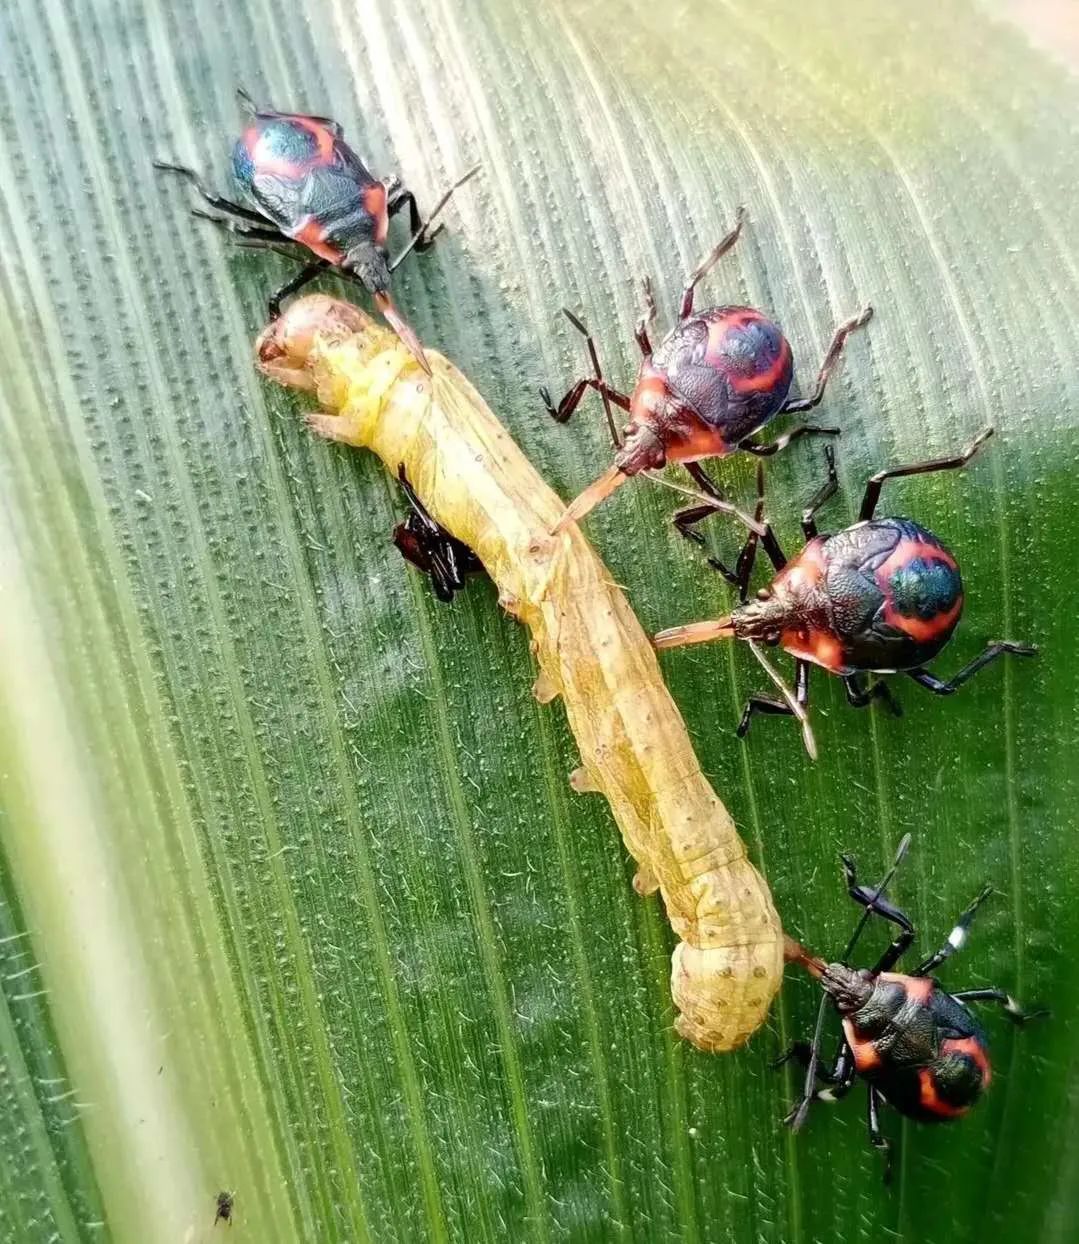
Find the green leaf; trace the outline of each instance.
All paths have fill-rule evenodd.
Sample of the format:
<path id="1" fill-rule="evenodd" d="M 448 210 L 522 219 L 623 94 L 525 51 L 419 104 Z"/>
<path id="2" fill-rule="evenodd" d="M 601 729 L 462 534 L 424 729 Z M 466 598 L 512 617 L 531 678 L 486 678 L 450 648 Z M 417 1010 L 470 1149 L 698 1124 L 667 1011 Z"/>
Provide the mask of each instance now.
<path id="1" fill-rule="evenodd" d="M 211 1239 L 217 1192 L 237 1195 L 232 1240 L 633 1240 L 729 1241 L 1072 1239 L 1079 1206 L 1079 1074 L 1071 1049 L 1077 998 L 1077 678 L 1071 594 L 1079 304 L 1076 81 L 981 7 L 826 3 L 514 4 L 500 0 L 284 4 L 13 0 L 0 11 L 0 443 L 3 625 L 0 629 L 0 1235 L 22 1241 Z M 947 702 L 902 685 L 904 719 L 848 710 L 835 680 L 814 677 L 815 767 L 788 722 L 761 719 L 743 744 L 732 725 L 763 674 L 742 647 L 688 649 L 663 659 L 701 758 L 768 874 L 789 932 L 835 954 L 852 926 L 835 859 L 846 848 L 874 873 L 908 830 L 915 848 L 895 887 L 932 947 L 986 879 L 1000 890 L 946 981 L 997 985 L 1053 1008 L 1053 1021 L 1016 1033 L 988 1014 L 997 1082 L 972 1117 L 938 1130 L 887 1119 L 900 1170 L 889 1192 L 864 1141 L 858 1093 L 793 1138 L 777 1124 L 797 1085 L 768 1062 L 814 1022 L 814 987 L 792 976 L 767 1028 L 737 1055 L 705 1057 L 674 1037 L 667 977 L 671 935 L 655 902 L 640 901 L 607 807 L 566 787 L 576 756 L 559 709 L 533 702 L 527 639 L 480 580 L 443 607 L 388 543 L 401 498 L 372 458 L 310 441 L 292 401 L 255 378 L 249 346 L 286 261 L 238 250 L 189 212 L 191 193 L 150 169 L 153 156 L 189 159 L 225 189 L 236 83 L 278 106 L 333 113 L 378 172 L 398 169 L 424 205 L 476 158 L 484 172 L 457 196 L 437 248 L 402 265 L 395 292 L 423 339 L 460 364 L 553 484 L 569 497 L 610 461 L 594 402 L 564 429 L 545 418 L 535 391 L 581 374 L 584 349 L 557 309 L 574 307 L 592 328 L 612 383 L 632 384 L 638 275 L 650 273 L 668 315 L 685 274 L 747 204 L 746 237 L 706 282 L 706 298 L 768 307 L 789 331 L 806 391 L 834 324 L 871 300 L 877 317 L 851 342 L 819 417 L 843 428 L 833 525 L 851 522 L 865 476 L 882 466 L 954 450 L 990 421 L 999 433 L 968 471 L 889 484 L 886 505 L 936 529 L 961 557 L 969 598 L 960 632 L 934 668 L 949 673 L 998 636 L 1038 642 L 1038 661 L 1001 661 Z M 668 524 L 674 498 L 641 482 L 623 489 L 587 526 L 649 628 L 715 615 L 730 604 L 725 587 Z M 787 544 L 821 471 L 819 446 L 803 441 L 768 467 L 769 506 Z M 752 465 L 734 458 L 714 470 L 737 500 L 752 502 Z M 730 553 L 736 536 L 715 520 L 716 546 Z"/>

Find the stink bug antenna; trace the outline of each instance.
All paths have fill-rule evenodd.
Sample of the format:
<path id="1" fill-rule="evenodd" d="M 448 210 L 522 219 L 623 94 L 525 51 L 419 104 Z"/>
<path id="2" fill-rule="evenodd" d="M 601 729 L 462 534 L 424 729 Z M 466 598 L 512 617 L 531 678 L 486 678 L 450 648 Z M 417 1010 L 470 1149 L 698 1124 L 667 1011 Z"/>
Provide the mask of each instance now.
<path id="1" fill-rule="evenodd" d="M 243 86 L 237 86 L 235 92 L 237 97 L 245 111 L 254 114 L 258 112 L 258 107 L 251 96 Z"/>
<path id="2" fill-rule="evenodd" d="M 796 1133 L 803 1125 L 816 1094 L 817 1071 L 820 1064 L 820 1047 L 824 1021 L 829 997 L 825 991 L 821 998 L 808 1061 L 802 1097 L 798 1104 L 784 1121 Z M 867 894 L 867 900 L 861 916 L 842 954 L 840 962 L 846 965 L 877 903 L 894 877 L 910 846 L 911 836 L 908 832 L 898 846 L 892 865 L 877 886 Z M 846 856 L 843 863 L 849 868 Z"/>

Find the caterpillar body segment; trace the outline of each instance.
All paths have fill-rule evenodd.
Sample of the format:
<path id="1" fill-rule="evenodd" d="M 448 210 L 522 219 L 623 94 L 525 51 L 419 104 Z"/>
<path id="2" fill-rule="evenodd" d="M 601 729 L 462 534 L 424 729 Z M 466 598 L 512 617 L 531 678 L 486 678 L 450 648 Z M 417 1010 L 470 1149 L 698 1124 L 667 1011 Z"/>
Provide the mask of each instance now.
<path id="1" fill-rule="evenodd" d="M 782 977 L 783 936 L 767 885 L 747 857 L 728 812 L 701 772 L 680 715 L 663 682 L 651 644 L 618 586 L 576 526 L 551 535 L 564 508 L 464 376 L 440 354 L 428 352 L 432 375 L 426 375 L 398 339 L 356 308 L 326 296 L 299 299 L 259 338 L 259 367 L 272 380 L 316 394 L 323 411 L 308 418 L 316 433 L 374 451 L 395 475 L 402 466 L 419 499 L 443 528 L 474 551 L 499 589 L 500 604 L 529 628 L 540 673 L 535 690 L 541 701 L 561 696 L 582 757 L 571 779 L 574 789 L 604 794 L 639 870 L 634 886 L 643 894 L 659 889 L 678 942 L 672 962 L 672 989 L 680 1034 L 705 1051 L 737 1048 L 763 1021 Z"/>

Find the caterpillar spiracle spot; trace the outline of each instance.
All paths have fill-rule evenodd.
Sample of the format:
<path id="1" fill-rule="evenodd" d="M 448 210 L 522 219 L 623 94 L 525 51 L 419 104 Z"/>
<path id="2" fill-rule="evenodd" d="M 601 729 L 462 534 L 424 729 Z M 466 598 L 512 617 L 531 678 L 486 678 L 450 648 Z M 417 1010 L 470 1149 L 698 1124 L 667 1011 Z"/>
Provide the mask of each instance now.
<path id="1" fill-rule="evenodd" d="M 653 648 L 623 594 L 576 525 L 551 535 L 564 507 L 464 376 L 444 356 L 428 352 L 433 375 L 426 375 L 396 337 L 348 302 L 317 295 L 296 300 L 258 339 L 258 366 L 274 382 L 315 394 L 322 410 L 307 417 L 310 428 L 321 436 L 374 451 L 395 476 L 400 465 L 435 521 L 474 551 L 499 590 L 500 604 L 529 628 L 540 671 L 534 691 L 543 702 L 560 695 L 582 759 L 570 780 L 576 790 L 603 793 L 639 870 L 633 884 L 642 895 L 660 890 L 678 943 L 672 958 L 672 988 L 679 1034 L 705 1051 L 737 1048 L 762 1023 L 782 978 L 783 935 L 767 884 L 751 863 L 727 810 L 703 775 L 677 708 L 662 679 Z"/>

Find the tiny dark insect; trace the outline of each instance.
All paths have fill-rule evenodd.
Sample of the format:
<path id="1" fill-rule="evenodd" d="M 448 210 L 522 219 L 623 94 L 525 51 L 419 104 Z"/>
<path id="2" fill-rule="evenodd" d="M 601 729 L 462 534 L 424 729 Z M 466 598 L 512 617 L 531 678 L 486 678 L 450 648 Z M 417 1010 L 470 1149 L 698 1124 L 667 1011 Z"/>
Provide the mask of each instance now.
<path id="1" fill-rule="evenodd" d="M 394 306 L 389 293 L 390 275 L 410 252 L 428 250 L 441 228 L 429 228 L 455 191 L 479 169 L 475 166 L 446 191 L 426 221 L 422 221 L 415 198 L 394 175 L 377 180 L 344 139 L 340 124 L 326 117 L 287 113 L 257 106 L 241 89 L 237 93 L 251 120 L 234 147 L 232 165 L 235 179 L 252 208 L 210 191 L 193 169 L 173 162 L 154 161 L 155 168 L 183 175 L 219 215 L 195 209 L 193 214 L 209 220 L 241 239 L 240 245 L 277 250 L 280 245 L 299 247 L 314 255 L 296 276 L 275 291 L 268 301 L 270 318 L 278 317 L 282 300 L 331 267 L 359 282 L 371 293 L 379 309 L 422 366 L 429 371 L 419 340 Z M 389 218 L 407 206 L 412 237 L 394 259 L 389 259 L 387 245 Z M 294 250 L 280 252 L 295 259 Z"/>
<path id="2" fill-rule="evenodd" d="M 999 1003 L 1008 1019 L 1020 1025 L 1049 1013 L 1043 1010 L 1025 1012 L 1007 992 L 993 987 L 950 992 L 930 973 L 965 945 L 975 913 L 993 889 L 986 885 L 959 918 L 944 944 L 907 975 L 891 971 L 916 938 L 913 923 L 883 896 L 910 844 L 909 834 L 901 842 L 891 869 L 877 886 L 859 886 L 853 859 L 842 855 L 848 894 L 864 911 L 839 961 L 828 964 L 788 938 L 784 958 L 803 967 L 820 982 L 824 991 L 812 1042 L 797 1042 L 777 1061 L 777 1066 L 795 1058 L 807 1068 L 803 1096 L 783 1121 L 795 1131 L 803 1125 L 813 1101 L 835 1101 L 847 1095 L 859 1075 L 868 1087 L 867 1126 L 869 1143 L 885 1155 L 885 1182 L 891 1175 L 890 1146 L 880 1127 L 880 1106 L 886 1103 L 909 1118 L 925 1122 L 948 1122 L 965 1114 L 990 1085 L 991 1071 L 986 1034 L 966 1004 L 973 1002 Z M 846 964 L 872 913 L 899 928 L 898 935 L 871 969 L 855 969 Z M 841 1018 L 844 1034 L 831 1068 L 820 1063 L 821 1031 L 829 999 Z"/>
<path id="3" fill-rule="evenodd" d="M 482 564 L 469 547 L 455 538 L 435 521 L 418 497 L 408 481 L 404 464 L 398 464 L 398 480 L 410 506 L 409 517 L 393 529 L 393 542 L 406 560 L 430 577 L 436 597 L 441 601 L 450 602 L 456 592 L 464 588 L 466 575 L 483 572 Z"/>
<path id="4" fill-rule="evenodd" d="M 758 310 L 743 306 L 721 306 L 693 312 L 695 286 L 737 242 L 746 216 L 740 207 L 734 228 L 704 259 L 686 281 L 676 325 L 654 351 L 648 334 L 657 313 L 649 282 L 645 282 L 646 309 L 634 333 L 643 356 L 633 393 L 628 396 L 610 387 L 604 380 L 593 340 L 582 322 L 568 310 L 563 313 L 586 339 L 595 376 L 578 380 L 555 406 L 546 388 L 540 391 L 549 414 L 561 423 L 569 420 L 589 386 L 601 394 L 616 455 L 615 464 L 572 502 L 555 530 L 580 519 L 630 477 L 675 461 L 683 464 L 693 479 L 711 495 L 716 491 L 698 462 L 741 450 L 760 456 L 771 456 L 802 435 L 838 435 L 838 429 L 801 424 L 771 443 L 758 443 L 753 434 L 774 417 L 813 410 L 823 398 L 828 380 L 850 333 L 870 322 L 871 306 L 837 328 L 820 369 L 814 392 L 807 398 L 787 398 L 793 377 L 793 352 L 780 328 Z M 612 402 L 631 414 L 622 442 L 610 408 Z"/>
<path id="5" fill-rule="evenodd" d="M 733 571 L 713 557 L 708 562 L 739 590 L 740 605 L 725 618 L 661 630 L 653 640 L 659 649 L 725 638 L 753 640 L 782 647 L 796 658 L 795 702 L 803 707 L 807 704 L 810 666 L 815 664 L 842 678 L 850 704 L 861 708 L 880 698 L 898 716 L 901 710 L 884 682 L 867 683 L 864 675 L 902 672 L 935 695 L 949 695 L 1001 654 L 1032 656 L 1037 648 L 1009 641 L 994 641 L 949 680 L 943 682 L 923 667 L 947 644 L 959 620 L 964 602 L 962 581 L 954 556 L 933 533 L 907 518 L 874 517 L 882 486 L 886 479 L 962 468 L 994 432 L 988 427 L 958 456 L 901 466 L 879 472 L 868 481 L 857 523 L 833 535 L 818 534 L 815 513 L 838 490 L 833 451 L 826 449 L 827 479 L 804 511 L 801 525 L 808 544 L 794 558 L 787 560 L 767 523 L 764 537 L 751 530 Z M 673 521 L 686 538 L 704 544 L 694 525 L 718 510 L 737 513 L 728 503 L 718 500 L 677 512 Z M 747 593 L 759 539 L 778 573 L 750 602 Z M 744 737 L 755 713 L 791 715 L 789 703 L 754 695 L 747 704 L 736 733 Z M 763 514 L 763 479 L 758 471 L 757 522 Z"/>
<path id="6" fill-rule="evenodd" d="M 213 1225 L 216 1226 L 218 1222 L 223 1221 L 231 1226 L 235 1199 L 233 1193 L 226 1191 L 220 1191 L 216 1198 L 216 1211 Z"/>

